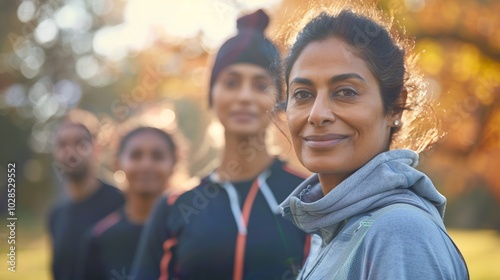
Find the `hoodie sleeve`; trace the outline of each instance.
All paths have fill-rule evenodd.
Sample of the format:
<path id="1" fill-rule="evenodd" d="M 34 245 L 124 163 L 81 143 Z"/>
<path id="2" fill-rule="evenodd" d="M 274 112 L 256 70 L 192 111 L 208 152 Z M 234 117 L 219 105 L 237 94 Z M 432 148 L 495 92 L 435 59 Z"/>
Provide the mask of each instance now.
<path id="1" fill-rule="evenodd" d="M 394 211 L 379 217 L 367 234 L 362 244 L 360 267 L 361 279 L 467 279 L 467 273 L 464 265 L 449 237 L 432 221 L 423 215 L 411 210 L 404 209 L 399 211 Z"/>

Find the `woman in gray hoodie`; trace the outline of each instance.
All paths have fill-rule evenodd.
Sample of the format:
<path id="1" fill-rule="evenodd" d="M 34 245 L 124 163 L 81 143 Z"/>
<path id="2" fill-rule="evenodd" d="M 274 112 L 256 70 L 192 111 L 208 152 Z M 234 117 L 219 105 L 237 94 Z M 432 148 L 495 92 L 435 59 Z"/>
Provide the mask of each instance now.
<path id="1" fill-rule="evenodd" d="M 390 149 L 394 136 L 403 126 L 401 119 L 405 110 L 413 108 L 407 104 L 426 94 L 421 77 L 413 71 L 415 61 L 407 58 L 404 41 L 378 19 L 347 10 L 343 10 L 334 15 L 323 13 L 310 21 L 298 34 L 285 62 L 285 78 L 287 93 L 286 115 L 294 149 L 301 163 L 314 174 L 300 185 L 279 207 L 284 217 L 306 232 L 314 234 L 311 252 L 298 278 L 301 279 L 468 279 L 468 273 L 465 262 L 456 246 L 447 234 L 443 222 L 446 199 L 438 192 L 429 178 L 415 168 L 418 162 L 418 154 L 410 150 Z M 424 139 L 408 139 L 419 141 Z"/>

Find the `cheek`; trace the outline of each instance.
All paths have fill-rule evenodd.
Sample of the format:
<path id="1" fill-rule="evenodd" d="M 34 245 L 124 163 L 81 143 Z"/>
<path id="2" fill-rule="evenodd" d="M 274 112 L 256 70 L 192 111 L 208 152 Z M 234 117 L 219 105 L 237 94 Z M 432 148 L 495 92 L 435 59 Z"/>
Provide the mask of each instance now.
<path id="1" fill-rule="evenodd" d="M 273 100 L 267 96 L 263 95 L 262 96 L 258 96 L 255 100 L 254 105 L 259 111 L 259 112 L 263 114 L 269 112 L 273 109 L 274 104 L 275 104 Z"/>
<path id="2" fill-rule="evenodd" d="M 214 110 L 215 108 L 220 109 L 221 105 L 222 106 L 229 101 L 230 101 L 230 98 L 231 94 L 224 90 L 223 90 L 221 86 L 219 86 L 215 85 L 212 91 L 212 99 Z"/>
<path id="3" fill-rule="evenodd" d="M 132 179 L 136 176 L 137 170 L 136 165 L 134 161 L 129 159 L 122 159 L 119 164 L 121 171 L 122 169 L 125 173 L 128 180 Z"/>
<path id="4" fill-rule="evenodd" d="M 302 156 L 301 155 L 301 150 L 302 142 L 300 137 L 300 133 L 302 130 L 304 125 L 307 121 L 307 115 L 304 113 L 301 114 L 300 112 L 295 110 L 291 110 L 286 113 L 288 127 L 290 134 L 292 144 L 298 157 Z"/>
<path id="5" fill-rule="evenodd" d="M 363 147 L 374 149 L 379 150 L 379 146 L 384 146 L 389 137 L 388 130 L 386 123 L 386 119 L 382 113 L 374 111 L 358 111 L 361 113 L 353 114 L 346 119 L 348 123 L 356 132 L 359 143 L 363 143 Z"/>
<path id="6" fill-rule="evenodd" d="M 173 172 L 173 165 L 172 160 L 168 159 L 164 159 L 156 161 L 153 165 L 154 170 L 158 175 L 163 177 L 168 176 Z"/>
<path id="7" fill-rule="evenodd" d="M 289 110 L 289 108 L 286 112 L 286 117 L 289 130 L 291 134 L 292 140 L 292 141 L 296 140 L 296 139 L 302 128 L 303 127 L 304 119 L 308 119 L 305 113 L 306 112 L 302 113 L 298 110 L 294 109 Z"/>
<path id="8" fill-rule="evenodd" d="M 229 102 L 223 98 L 219 98 L 215 99 L 214 97 L 213 101 L 212 110 L 214 115 L 218 117 L 219 119 L 223 120 L 226 113 L 229 110 L 225 109 L 229 107 Z"/>

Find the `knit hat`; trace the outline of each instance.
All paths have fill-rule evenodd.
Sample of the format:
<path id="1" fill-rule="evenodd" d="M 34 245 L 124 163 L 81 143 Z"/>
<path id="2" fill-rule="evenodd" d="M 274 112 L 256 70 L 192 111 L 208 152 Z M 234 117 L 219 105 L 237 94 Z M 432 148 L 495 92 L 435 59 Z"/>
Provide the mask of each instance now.
<path id="1" fill-rule="evenodd" d="M 269 69 L 275 60 L 279 59 L 279 52 L 273 43 L 265 37 L 264 32 L 269 23 L 269 18 L 263 10 L 260 9 L 253 13 L 242 17 L 237 20 L 237 24 L 238 34 L 225 42 L 220 48 L 218 52 L 212 69 L 210 82 L 209 103 L 212 107 L 212 89 L 218 76 L 223 69 L 231 64 L 242 63 L 249 63 Z"/>

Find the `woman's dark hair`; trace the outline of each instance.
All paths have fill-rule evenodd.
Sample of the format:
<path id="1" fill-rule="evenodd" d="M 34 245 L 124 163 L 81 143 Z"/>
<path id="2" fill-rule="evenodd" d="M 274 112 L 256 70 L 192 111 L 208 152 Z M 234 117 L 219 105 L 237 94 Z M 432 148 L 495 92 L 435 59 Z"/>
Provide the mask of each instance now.
<path id="1" fill-rule="evenodd" d="M 173 158 L 173 162 L 176 163 L 177 161 L 177 148 L 172 138 L 172 136 L 164 131 L 157 128 L 151 127 L 139 127 L 129 132 L 124 136 L 122 138 L 120 141 L 118 151 L 118 155 L 121 155 L 125 149 L 126 146 L 130 140 L 131 139 L 135 136 L 145 132 L 151 132 L 155 133 L 163 139 L 164 139 L 171 152 Z"/>
<path id="2" fill-rule="evenodd" d="M 290 72 L 295 62 L 306 46 L 312 42 L 325 40 L 332 37 L 336 37 L 348 44 L 355 55 L 364 60 L 375 77 L 378 82 L 383 101 L 385 113 L 403 109 L 402 104 L 395 104 L 396 99 L 400 96 L 404 87 L 405 67 L 405 53 L 403 49 L 395 44 L 387 30 L 372 20 L 347 10 L 342 10 L 338 15 L 334 16 L 322 13 L 307 24 L 304 28 L 298 35 L 296 40 L 289 52 L 289 54 L 285 61 L 285 81 L 288 86 Z"/>
<path id="3" fill-rule="evenodd" d="M 330 38 L 337 38 L 347 44 L 350 51 L 365 62 L 367 66 L 377 80 L 383 103 L 384 114 L 399 113 L 412 107 L 404 116 L 405 126 L 411 123 L 413 125 L 399 141 L 398 146 L 410 147 L 418 151 L 425 149 L 439 138 L 440 134 L 437 128 L 439 121 L 432 119 L 435 115 L 427 97 L 426 84 L 416 65 L 416 56 L 408 53 L 413 47 L 414 41 L 402 38 L 397 31 L 392 28 L 392 21 L 384 18 L 381 12 L 374 6 L 365 5 L 348 7 L 347 1 L 331 8 L 325 7 L 320 7 L 321 13 L 317 13 L 314 8 L 307 14 L 301 16 L 306 24 L 302 27 L 297 27 L 288 34 L 289 50 L 283 64 L 286 99 L 288 101 L 288 86 L 290 73 L 297 59 L 308 45 L 313 42 L 323 41 Z M 402 104 L 397 100 L 402 94 L 406 95 L 406 104 Z M 390 141 L 392 142 L 392 135 L 403 128 L 399 126 L 392 129 Z M 278 109 L 284 110 L 287 106 L 286 102 L 278 105 Z M 334 10 L 332 14 L 324 11 Z M 309 19 L 313 13 L 317 15 Z M 425 117 L 418 120 L 425 113 Z M 409 139 L 413 143 L 407 143 Z"/>

